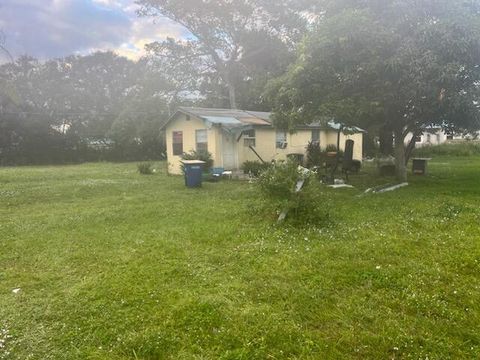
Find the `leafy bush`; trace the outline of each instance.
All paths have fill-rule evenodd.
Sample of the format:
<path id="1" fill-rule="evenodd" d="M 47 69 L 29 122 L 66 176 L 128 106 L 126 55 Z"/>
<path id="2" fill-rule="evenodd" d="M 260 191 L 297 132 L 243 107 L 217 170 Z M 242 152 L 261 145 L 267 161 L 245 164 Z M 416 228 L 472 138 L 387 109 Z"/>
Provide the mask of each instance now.
<path id="1" fill-rule="evenodd" d="M 326 147 L 325 151 L 328 152 L 337 152 L 337 148 L 336 145 L 332 144 L 328 144 Z"/>
<path id="2" fill-rule="evenodd" d="M 145 162 L 143 163 L 139 163 L 137 166 L 138 172 L 143 175 L 149 175 L 153 174 L 153 170 L 152 168 L 153 164 L 151 163 Z"/>
<path id="3" fill-rule="evenodd" d="M 290 161 L 296 162 L 294 163 L 301 166 L 305 165 L 304 164 L 304 154 L 298 153 L 289 153 L 291 154 L 287 154 L 287 159 Z"/>
<path id="4" fill-rule="evenodd" d="M 205 162 L 204 171 L 205 172 L 209 172 L 213 165 L 213 161 L 211 153 L 207 151 L 200 151 L 198 152 L 194 150 L 192 150 L 192 151 L 188 153 L 184 153 L 182 156 L 182 160 L 198 160 L 203 161 Z"/>
<path id="5" fill-rule="evenodd" d="M 328 217 L 322 204 L 320 185 L 315 181 L 308 181 L 314 173 L 298 166 L 294 161 L 287 161 L 274 164 L 261 174 L 258 181 L 259 187 L 266 198 L 273 202 L 278 212 L 284 210 L 288 211 L 288 219 L 293 223 L 298 224 L 321 223 Z M 296 186 L 297 182 L 302 179 L 306 181 L 302 191 L 296 192 Z"/>
<path id="6" fill-rule="evenodd" d="M 246 161 L 242 164 L 241 168 L 245 174 L 250 174 L 253 176 L 257 177 L 264 171 L 269 168 L 271 164 L 267 163 L 263 163 L 258 161 Z"/>
<path id="7" fill-rule="evenodd" d="M 333 144 L 328 144 L 325 150 L 325 153 L 334 152 L 338 152 L 340 158 L 343 158 L 344 152 L 341 150 L 337 150 L 337 146 Z"/>
<path id="8" fill-rule="evenodd" d="M 287 219 L 291 224 L 300 226 L 304 225 L 327 226 L 331 225 L 332 219 L 328 208 L 324 205 L 332 200 L 327 198 L 327 194 L 319 181 L 309 181 L 302 191 L 296 194 L 289 203 Z"/>
<path id="9" fill-rule="evenodd" d="M 306 166 L 309 168 L 317 167 L 322 166 L 322 164 L 324 160 L 324 155 L 321 150 L 320 145 L 318 142 L 309 142 L 307 146 L 307 157 Z"/>
<path id="10" fill-rule="evenodd" d="M 274 199 L 288 202 L 294 193 L 296 184 L 297 182 L 302 176 L 298 170 L 298 166 L 294 161 L 278 162 L 274 164 L 260 175 L 259 180 L 259 185 L 263 193 L 269 197 Z"/>
<path id="11" fill-rule="evenodd" d="M 448 143 L 437 145 L 430 145 L 415 149 L 413 153 L 413 157 L 422 157 L 445 156 L 465 156 L 480 155 L 480 142 L 475 142 L 473 141 L 469 142 L 465 141 L 465 142 L 452 143 Z"/>

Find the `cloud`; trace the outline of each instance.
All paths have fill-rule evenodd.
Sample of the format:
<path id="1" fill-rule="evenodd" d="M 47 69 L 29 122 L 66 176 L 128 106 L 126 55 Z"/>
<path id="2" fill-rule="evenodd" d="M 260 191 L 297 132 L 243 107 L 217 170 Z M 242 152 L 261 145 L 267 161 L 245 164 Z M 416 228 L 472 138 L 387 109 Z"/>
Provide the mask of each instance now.
<path id="1" fill-rule="evenodd" d="M 129 3 L 122 7 L 123 11 L 128 14 L 133 19 L 130 36 L 127 42 L 122 45 L 117 51 L 120 54 L 131 58 L 135 58 L 144 54 L 144 49 L 145 45 L 154 41 L 159 41 L 164 40 L 168 37 L 179 39 L 187 37 L 189 33 L 186 29 L 170 20 L 165 18 L 139 17 L 136 16 L 137 5 Z M 96 0 L 99 1 L 113 1 L 111 0 Z"/>
<path id="2" fill-rule="evenodd" d="M 181 38 L 187 35 L 185 30 L 178 25 L 166 19 L 161 19 L 155 23 L 152 18 L 138 18 L 135 13 L 136 5 L 132 5 L 132 1 L 120 0 L 2 0 L 0 7 L 0 27 L 6 35 L 6 46 L 15 57 L 26 54 L 42 59 L 66 56 L 72 54 L 82 54 L 98 50 L 113 50 L 124 56 L 135 58 L 142 55 L 145 44 L 157 40 L 162 40 L 168 37 Z"/>

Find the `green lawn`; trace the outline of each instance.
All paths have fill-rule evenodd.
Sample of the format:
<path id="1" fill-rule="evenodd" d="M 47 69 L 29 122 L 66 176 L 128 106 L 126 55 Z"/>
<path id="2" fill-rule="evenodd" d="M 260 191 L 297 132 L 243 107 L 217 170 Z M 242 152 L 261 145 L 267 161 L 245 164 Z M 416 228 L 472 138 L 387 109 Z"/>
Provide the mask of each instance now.
<path id="1" fill-rule="evenodd" d="M 330 209 L 332 224 L 326 228 L 315 226 L 303 229 L 276 225 L 273 216 L 262 212 L 261 197 L 253 184 L 237 182 L 208 183 L 198 190 L 185 189 L 181 178 L 164 175 L 142 176 L 136 173 L 136 164 L 88 164 L 79 166 L 0 168 L 0 359 L 402 359 L 480 359 L 480 157 L 445 157 L 432 160 L 428 177 L 411 177 L 411 185 L 391 193 L 358 196 L 371 182 L 367 174 L 351 178 L 358 188 L 325 191 L 325 207 Z"/>

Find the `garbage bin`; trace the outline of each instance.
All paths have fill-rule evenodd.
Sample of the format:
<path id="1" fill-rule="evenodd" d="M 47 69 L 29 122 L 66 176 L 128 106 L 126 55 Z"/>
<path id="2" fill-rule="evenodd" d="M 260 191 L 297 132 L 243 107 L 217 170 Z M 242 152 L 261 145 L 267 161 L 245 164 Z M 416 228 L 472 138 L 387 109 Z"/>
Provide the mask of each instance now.
<path id="1" fill-rule="evenodd" d="M 426 175 L 427 171 L 427 163 L 430 158 L 415 158 L 413 159 L 412 160 L 412 170 L 413 174 L 420 175 Z"/>
<path id="2" fill-rule="evenodd" d="M 184 167 L 185 185 L 190 188 L 201 187 L 202 183 L 202 175 L 205 163 L 204 161 L 196 160 L 183 160 L 182 163 Z"/>

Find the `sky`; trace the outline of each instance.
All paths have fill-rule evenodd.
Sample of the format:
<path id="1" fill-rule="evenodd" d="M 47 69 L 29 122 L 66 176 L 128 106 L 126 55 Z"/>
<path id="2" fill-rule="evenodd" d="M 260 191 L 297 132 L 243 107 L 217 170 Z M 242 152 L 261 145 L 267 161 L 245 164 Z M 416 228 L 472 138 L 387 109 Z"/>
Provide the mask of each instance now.
<path id="1" fill-rule="evenodd" d="M 73 54 L 86 54 L 96 51 L 112 50 L 121 55 L 135 60 L 144 53 L 144 45 L 153 41 L 160 41 L 170 37 L 180 39 L 188 36 L 187 32 L 180 26 L 164 18 L 139 17 L 135 14 L 138 7 L 133 0 L 0 0 L 0 27 L 5 37 L 4 46 L 16 57 L 27 54 L 43 60 L 61 57 Z"/>

